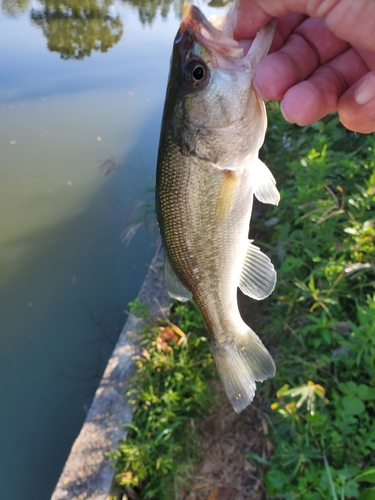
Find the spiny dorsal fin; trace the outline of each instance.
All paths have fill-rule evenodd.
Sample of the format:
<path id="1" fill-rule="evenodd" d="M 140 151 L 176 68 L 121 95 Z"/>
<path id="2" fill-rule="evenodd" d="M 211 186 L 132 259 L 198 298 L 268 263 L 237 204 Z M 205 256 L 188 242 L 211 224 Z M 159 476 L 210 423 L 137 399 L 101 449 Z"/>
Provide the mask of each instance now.
<path id="1" fill-rule="evenodd" d="M 244 261 L 240 279 L 239 287 L 244 294 L 256 300 L 261 300 L 269 296 L 275 288 L 276 282 L 276 272 L 272 263 L 268 256 L 267 256 L 249 240 L 248 243 L 247 252 Z"/>
<path id="2" fill-rule="evenodd" d="M 266 165 L 258 158 L 257 158 L 252 161 L 251 166 L 251 176 L 253 185 L 254 193 L 257 199 L 262 202 L 269 204 L 278 205 L 280 199 L 280 195 L 276 187 L 276 183 L 275 179 L 270 171 Z"/>
<path id="3" fill-rule="evenodd" d="M 170 297 L 178 300 L 182 302 L 185 302 L 191 298 L 192 298 L 192 293 L 185 288 L 177 276 L 170 262 L 169 258 L 165 252 L 164 265 L 164 275 L 165 285 L 167 290 Z"/>
<path id="4" fill-rule="evenodd" d="M 233 207 L 234 203 L 237 186 L 239 179 L 232 171 L 228 170 L 224 172 L 224 180 L 221 187 L 218 197 L 216 205 L 216 220 L 217 224 L 221 224 L 227 217 L 230 213 Z"/>

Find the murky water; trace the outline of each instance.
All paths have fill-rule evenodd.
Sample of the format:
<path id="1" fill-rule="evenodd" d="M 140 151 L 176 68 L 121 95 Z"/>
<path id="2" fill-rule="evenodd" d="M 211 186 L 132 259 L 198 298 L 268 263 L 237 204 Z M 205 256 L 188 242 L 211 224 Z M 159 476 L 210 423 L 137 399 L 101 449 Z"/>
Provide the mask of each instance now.
<path id="1" fill-rule="evenodd" d="M 43 500 L 49 498 L 74 440 L 77 435 L 108 358 L 126 317 L 127 303 L 136 296 L 153 254 L 157 233 L 141 226 L 127 247 L 122 241 L 122 234 L 129 225 L 131 213 L 137 200 L 152 201 L 152 196 L 145 193 L 153 184 L 158 137 L 172 41 L 178 26 L 181 4 L 129 3 L 96 2 L 92 0 L 53 0 L 30 3 L 26 0 L 2 0 L 0 12 L 0 410 L 0 498 Z"/>

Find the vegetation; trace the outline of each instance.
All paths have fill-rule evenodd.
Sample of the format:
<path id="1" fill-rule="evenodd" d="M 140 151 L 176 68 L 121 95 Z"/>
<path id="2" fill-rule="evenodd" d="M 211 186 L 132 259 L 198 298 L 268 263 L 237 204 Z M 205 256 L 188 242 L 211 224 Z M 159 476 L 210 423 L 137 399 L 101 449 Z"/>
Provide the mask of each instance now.
<path id="1" fill-rule="evenodd" d="M 374 290 L 375 268 L 375 136 L 358 136 L 339 125 L 337 117 L 331 117 L 302 130 L 283 122 L 276 108 L 270 111 L 270 128 L 263 153 L 265 161 L 276 175 L 281 192 L 281 207 L 268 213 L 268 222 L 276 222 L 268 232 L 278 269 L 278 286 L 266 311 L 268 322 L 266 329 L 278 335 L 277 376 L 271 383 L 278 388 L 277 399 L 271 405 L 270 421 L 274 430 L 274 453 L 265 477 L 269 498 L 300 498 L 304 500 L 347 498 L 375 499 L 375 470 L 375 299 Z"/>
<path id="2" fill-rule="evenodd" d="M 273 453 L 269 461 L 252 453 L 248 461 L 261 464 L 268 498 L 313 500 L 328 499 L 375 499 L 375 211 L 375 136 L 358 136 L 344 129 L 335 115 L 303 129 L 285 123 L 275 104 L 268 107 L 270 125 L 262 155 L 277 179 L 281 195 L 281 206 L 268 209 L 264 218 L 252 222 L 252 237 L 262 234 L 278 271 L 278 285 L 271 298 L 263 303 L 264 331 L 272 334 L 277 368 L 277 376 L 266 384 L 265 393 L 275 396 L 265 405 L 273 442 Z M 192 302 L 175 306 L 169 325 L 150 327 L 145 334 L 144 356 L 137 361 L 137 380 L 130 394 L 137 406 L 128 439 L 121 444 L 115 455 L 119 482 L 138 489 L 140 498 L 160 500 L 178 498 L 175 485 L 178 480 L 186 481 L 194 461 L 199 461 L 199 437 L 195 431 L 197 418 L 208 411 L 212 395 L 208 385 L 215 372 L 200 315 Z"/>
<path id="3" fill-rule="evenodd" d="M 187 307 L 179 303 L 173 308 L 170 319 L 155 324 L 148 322 L 145 327 L 142 345 L 142 355 L 136 361 L 136 375 L 133 380 L 133 384 L 127 395 L 135 407 L 133 422 L 128 425 L 128 438 L 121 442 L 113 457 L 116 461 L 117 474 L 116 479 L 118 484 L 125 487 L 131 498 L 138 498 L 137 493 L 141 494 L 140 498 L 161 500 L 177 498 L 178 482 L 188 484 L 187 480 L 193 467 L 199 460 L 199 445 L 195 423 L 198 418 L 205 414 L 214 400 L 214 394 L 208 383 L 217 375 L 206 336 L 203 320 L 192 301 Z M 132 313 L 147 319 L 147 310 L 138 300 L 130 304 Z"/>

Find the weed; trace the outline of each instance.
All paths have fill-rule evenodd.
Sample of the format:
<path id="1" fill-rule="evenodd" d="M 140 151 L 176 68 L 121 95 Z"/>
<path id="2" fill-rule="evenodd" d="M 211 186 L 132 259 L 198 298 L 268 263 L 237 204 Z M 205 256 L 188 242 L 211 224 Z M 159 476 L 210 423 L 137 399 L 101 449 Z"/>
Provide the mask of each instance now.
<path id="1" fill-rule="evenodd" d="M 116 462 L 116 479 L 118 484 L 126 487 L 143 499 L 170 500 L 176 498 L 178 482 L 189 484 L 189 475 L 193 466 L 199 459 L 199 440 L 196 430 L 196 420 L 207 412 L 214 398 L 208 382 L 216 376 L 214 365 L 201 316 L 197 312 L 194 305 L 190 302 L 187 306 L 177 305 L 173 308 L 170 319 L 162 323 L 146 325 L 142 345 L 142 355 L 136 359 L 136 376 L 126 395 L 135 407 L 133 422 L 127 425 L 128 435 L 112 455 Z M 142 304 L 137 300 L 131 304 L 131 312 L 149 317 Z"/>
<path id="2" fill-rule="evenodd" d="M 270 403 L 268 421 L 272 430 L 273 454 L 268 461 L 253 454 L 248 458 L 265 465 L 264 481 L 268 498 L 310 500 L 343 499 L 375 500 L 375 245 L 375 135 L 361 136 L 344 129 L 334 115 L 303 129 L 284 122 L 276 104 L 269 107 L 269 127 L 262 157 L 277 179 L 281 194 L 281 205 L 268 211 L 265 220 L 252 221 L 253 233 L 268 235 L 268 242 L 278 274 L 278 285 L 272 297 L 263 304 L 264 329 L 273 334 L 277 348 L 277 376 L 265 385 L 265 393 L 277 395 Z M 213 397 L 209 389 L 209 382 L 216 374 L 201 316 L 191 300 L 187 305 L 176 305 L 169 323 L 148 326 L 143 343 L 143 355 L 137 361 L 137 378 L 128 394 L 136 409 L 127 440 L 122 442 L 116 452 L 118 482 L 131 488 L 141 499 L 177 499 L 177 481 L 188 482 L 193 463 L 199 460 L 199 438 L 195 430 L 197 418 L 207 413 Z M 137 302 L 132 305 L 133 312 L 139 311 L 141 305 Z"/>
<path id="3" fill-rule="evenodd" d="M 269 498 L 313 500 L 324 499 L 375 498 L 374 490 L 362 487 L 360 471 L 372 471 L 375 460 L 375 305 L 374 289 L 375 269 L 374 221 L 375 205 L 375 138 L 371 136 L 357 136 L 340 126 L 335 116 L 301 130 L 282 121 L 275 106 L 270 107 L 271 128 L 266 141 L 265 160 L 282 186 L 281 203 L 279 209 L 270 211 L 269 218 L 277 216 L 278 221 L 269 237 L 274 243 L 276 264 L 278 268 L 278 286 L 267 308 L 268 330 L 277 334 L 279 339 L 278 374 L 271 384 L 282 386 L 271 406 L 270 418 L 273 426 L 274 453 L 264 478 Z M 281 135 L 285 148 L 276 148 Z"/>

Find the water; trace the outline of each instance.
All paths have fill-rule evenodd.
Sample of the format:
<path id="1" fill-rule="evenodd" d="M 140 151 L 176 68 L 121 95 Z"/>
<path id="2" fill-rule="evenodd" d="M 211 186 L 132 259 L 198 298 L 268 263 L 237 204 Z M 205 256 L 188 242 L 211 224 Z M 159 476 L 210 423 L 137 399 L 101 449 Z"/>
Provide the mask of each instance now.
<path id="1" fill-rule="evenodd" d="M 108 358 L 126 317 L 127 303 L 136 296 L 153 254 L 157 233 L 142 226 L 127 246 L 121 240 L 137 200 L 153 201 L 144 191 L 153 187 L 158 137 L 172 41 L 178 27 L 181 4 L 131 3 L 119 3 L 71 0 L 28 3 L 28 0 L 2 0 L 0 14 L 0 423 L 0 498 L 43 500 L 50 497 L 73 442 L 79 431 Z"/>

